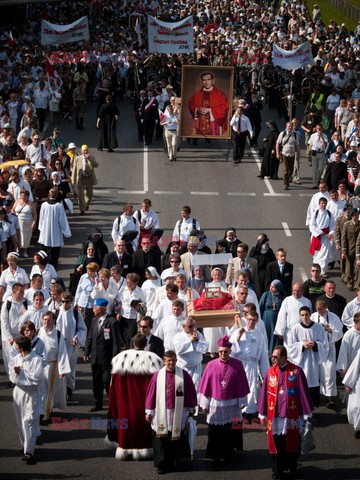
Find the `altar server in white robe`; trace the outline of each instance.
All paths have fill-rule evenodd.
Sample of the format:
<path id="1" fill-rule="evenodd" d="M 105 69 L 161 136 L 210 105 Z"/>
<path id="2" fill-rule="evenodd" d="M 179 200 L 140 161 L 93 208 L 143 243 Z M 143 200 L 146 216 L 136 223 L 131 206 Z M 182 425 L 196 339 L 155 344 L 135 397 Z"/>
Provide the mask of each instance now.
<path id="1" fill-rule="evenodd" d="M 13 392 L 13 403 L 16 422 L 20 439 L 24 451 L 23 459 L 29 464 L 35 464 L 34 454 L 38 432 L 39 419 L 42 402 L 41 394 L 44 377 L 43 363 L 41 358 L 31 349 L 31 339 L 20 335 L 15 341 L 18 354 L 12 358 L 10 366 L 10 380 L 15 386 Z"/>
<path id="2" fill-rule="evenodd" d="M 246 317 L 249 312 L 256 312 L 258 316 L 258 321 L 256 322 L 255 329 L 259 331 L 263 336 L 267 345 L 268 343 L 268 338 L 265 325 L 263 321 L 260 317 L 259 313 L 256 309 L 256 305 L 253 303 L 245 303 L 242 316 L 238 315 L 234 315 L 234 324 L 230 327 L 226 327 L 226 334 L 230 338 L 233 333 L 238 330 L 242 327 L 245 328 L 246 326 Z"/>
<path id="3" fill-rule="evenodd" d="M 173 304 L 176 300 L 180 300 L 183 304 L 184 310 L 184 314 L 186 314 L 187 304 L 186 300 L 180 299 L 178 294 L 179 290 L 177 286 L 178 285 L 170 284 L 166 286 L 166 298 L 158 305 L 153 313 L 152 317 L 154 322 L 154 329 L 156 329 L 164 318 L 172 314 L 172 308 Z"/>
<path id="4" fill-rule="evenodd" d="M 311 319 L 314 323 L 318 323 L 322 325 L 327 335 L 329 346 L 329 353 L 326 361 L 320 364 L 320 393 L 326 397 L 327 407 L 330 408 L 335 408 L 335 402 L 333 398 L 337 396 L 336 375 L 336 352 L 335 343 L 343 337 L 342 328 L 343 326 L 338 316 L 334 313 L 329 311 L 324 300 L 317 300 L 315 306 L 317 311 L 311 315 Z"/>
<path id="5" fill-rule="evenodd" d="M 15 283 L 12 288 L 12 296 L 7 298 L 4 302 L 1 309 L 1 324 L 2 346 L 2 354 L 5 370 L 9 375 L 9 362 L 12 348 L 15 338 L 20 335 L 21 321 L 21 316 L 26 312 L 27 304 L 24 298 L 24 286 L 19 283 Z"/>
<path id="6" fill-rule="evenodd" d="M 172 305 L 172 314 L 164 317 L 159 324 L 154 334 L 156 336 L 163 340 L 164 344 L 165 351 L 174 350 L 174 346 L 173 341 L 174 337 L 177 333 L 182 332 L 182 322 L 184 318 L 184 303 L 180 300 L 175 300 Z"/>
<path id="7" fill-rule="evenodd" d="M 342 382 L 345 386 L 345 390 L 349 395 L 347 409 L 347 414 L 349 423 L 353 426 L 355 431 L 354 435 L 356 439 L 360 439 L 360 349 L 358 349 L 357 353 L 348 370 Z"/>
<path id="8" fill-rule="evenodd" d="M 292 327 L 300 323 L 299 311 L 301 307 L 306 306 L 311 310 L 311 301 L 303 296 L 303 285 L 299 282 L 295 282 L 292 287 L 292 295 L 285 298 L 281 305 L 275 327 L 274 334 L 283 340 L 283 344 L 287 349 L 289 345 L 289 333 Z"/>
<path id="9" fill-rule="evenodd" d="M 176 334 L 173 339 L 173 343 L 176 355 L 177 355 L 177 365 L 181 368 L 189 373 L 195 385 L 196 389 L 198 389 L 202 372 L 202 362 L 203 356 L 208 350 L 208 343 L 197 329 L 195 319 L 190 316 L 183 319 L 182 324 L 183 331 Z"/>
<path id="10" fill-rule="evenodd" d="M 43 324 L 38 333 L 38 337 L 42 339 L 45 345 L 47 360 L 47 364 L 44 370 L 46 387 L 46 394 L 43 405 L 44 421 L 49 421 L 51 413 L 53 408 L 66 409 L 66 390 L 67 384 L 65 376 L 71 372 L 65 339 L 61 332 L 55 328 L 55 323 L 53 313 L 48 311 L 43 314 Z"/>
<path id="11" fill-rule="evenodd" d="M 258 321 L 258 315 L 256 311 L 251 311 L 245 316 L 246 326 L 240 328 L 233 333 L 229 341 L 232 343 L 231 356 L 242 361 L 250 389 L 250 393 L 246 396 L 248 405 L 244 408 L 243 412 L 247 414 L 252 414 L 257 412 L 257 401 L 260 390 L 258 371 L 263 379 L 269 368 L 269 361 L 267 351 L 267 344 L 261 332 L 255 328 Z"/>
<path id="12" fill-rule="evenodd" d="M 70 374 L 66 375 L 67 391 L 68 400 L 72 400 L 72 395 L 75 388 L 76 367 L 77 361 L 77 346 L 82 347 L 85 345 L 87 329 L 79 309 L 75 312 L 72 306 L 73 298 L 72 294 L 68 291 L 62 293 L 61 298 L 62 302 L 56 322 L 56 328 L 61 332 L 65 339 L 70 366 L 71 371 Z"/>
<path id="13" fill-rule="evenodd" d="M 318 323 L 314 323 L 311 319 L 310 307 L 300 307 L 299 314 L 301 322 L 291 328 L 289 339 L 288 356 L 291 361 L 302 368 L 306 377 L 310 391 L 314 406 L 319 408 L 320 376 L 320 364 L 326 361 L 329 351 L 329 345 L 326 333 L 324 327 Z"/>
<path id="14" fill-rule="evenodd" d="M 44 306 L 44 294 L 40 291 L 36 291 L 33 296 L 33 303 L 25 312 L 20 319 L 21 325 L 27 321 L 32 321 L 35 326 L 37 332 L 43 324 L 42 322 L 43 314 L 47 311 L 47 307 Z"/>
<path id="15" fill-rule="evenodd" d="M 153 312 L 155 308 L 156 295 L 158 290 L 161 286 L 161 279 L 155 267 L 150 266 L 145 269 L 145 275 L 146 279 L 144 283 L 143 283 L 141 287 L 144 293 L 145 297 L 145 301 L 147 309 L 147 313 L 151 318 Z"/>
<path id="16" fill-rule="evenodd" d="M 334 216 L 331 213 L 326 207 L 327 205 L 327 200 L 325 197 L 321 197 L 319 201 L 319 207 L 313 214 L 310 221 L 309 228 L 311 235 L 310 250 L 310 254 L 313 255 L 313 263 L 319 264 L 321 268 L 321 275 L 325 274 L 331 255 L 331 245 L 330 243 L 334 236 L 335 222 Z"/>
<path id="17" fill-rule="evenodd" d="M 354 359 L 358 350 L 360 350 L 360 311 L 353 316 L 353 320 L 354 324 L 344 335 L 341 344 L 337 361 L 336 368 L 339 371 L 342 378 L 344 377 L 347 370 Z"/>
<path id="18" fill-rule="evenodd" d="M 347 304 L 343 312 L 341 319 L 342 323 L 348 328 L 350 329 L 353 325 L 353 318 L 355 313 L 360 312 L 360 287 L 358 287 L 357 290 L 357 295 L 354 299 L 347 303 Z"/>

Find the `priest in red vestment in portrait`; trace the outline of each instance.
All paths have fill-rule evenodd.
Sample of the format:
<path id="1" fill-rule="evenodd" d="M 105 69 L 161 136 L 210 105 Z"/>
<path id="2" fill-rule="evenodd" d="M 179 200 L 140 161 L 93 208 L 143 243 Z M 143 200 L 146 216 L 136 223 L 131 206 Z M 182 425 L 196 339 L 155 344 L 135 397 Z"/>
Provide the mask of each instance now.
<path id="1" fill-rule="evenodd" d="M 123 351 L 112 359 L 112 378 L 109 395 L 108 420 L 108 428 L 105 443 L 116 448 L 116 458 L 122 460 L 132 459 L 139 460 L 152 458 L 152 444 L 151 427 L 145 419 L 145 399 L 148 386 L 152 376 L 162 368 L 163 362 L 154 352 L 144 351 L 147 343 L 147 337 L 139 332 L 133 339 L 134 349 Z"/>
<path id="2" fill-rule="evenodd" d="M 214 75 L 210 72 L 203 72 L 201 75 L 202 88 L 191 97 L 188 103 L 189 110 L 194 120 L 194 134 L 206 136 L 221 136 L 226 133 L 228 126 L 228 119 L 229 103 L 224 93 L 214 85 Z"/>

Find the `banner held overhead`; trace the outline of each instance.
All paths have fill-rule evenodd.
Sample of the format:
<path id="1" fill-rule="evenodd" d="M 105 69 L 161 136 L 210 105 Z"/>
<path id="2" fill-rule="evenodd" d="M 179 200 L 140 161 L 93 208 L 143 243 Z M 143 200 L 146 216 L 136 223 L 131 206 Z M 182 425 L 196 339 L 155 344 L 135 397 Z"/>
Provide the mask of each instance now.
<path id="1" fill-rule="evenodd" d="M 78 42 L 86 40 L 89 40 L 89 32 L 88 17 L 84 15 L 83 17 L 70 24 L 65 25 L 61 25 L 53 24 L 43 19 L 41 26 L 41 45 L 57 45 L 63 43 Z"/>
<path id="2" fill-rule="evenodd" d="M 193 17 L 190 16 L 178 22 L 167 22 L 161 21 L 149 15 L 148 18 L 148 40 L 149 52 L 162 53 L 193 53 L 194 49 L 193 42 Z"/>
<path id="3" fill-rule="evenodd" d="M 309 64 L 314 64 L 314 61 L 311 48 L 310 42 L 306 41 L 297 48 L 293 50 L 285 50 L 279 47 L 275 43 L 273 46 L 272 58 L 273 64 L 287 70 L 290 70 L 302 68 Z"/>

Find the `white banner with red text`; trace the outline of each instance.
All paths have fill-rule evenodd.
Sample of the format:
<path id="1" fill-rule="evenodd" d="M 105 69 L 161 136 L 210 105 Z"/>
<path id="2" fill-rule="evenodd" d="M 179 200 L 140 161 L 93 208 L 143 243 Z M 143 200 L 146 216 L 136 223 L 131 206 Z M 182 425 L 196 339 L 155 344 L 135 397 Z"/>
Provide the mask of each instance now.
<path id="1" fill-rule="evenodd" d="M 302 68 L 309 64 L 314 64 L 314 61 L 311 48 L 310 42 L 306 41 L 297 48 L 291 51 L 285 50 L 279 47 L 275 44 L 273 45 L 272 60 L 273 64 L 287 70 L 290 70 Z"/>
<path id="2" fill-rule="evenodd" d="M 193 17 L 190 16 L 178 22 L 167 22 L 161 21 L 149 15 L 148 18 L 148 46 L 149 52 L 164 53 L 193 53 L 194 49 L 193 40 Z"/>
<path id="3" fill-rule="evenodd" d="M 84 15 L 83 17 L 70 24 L 64 25 L 53 24 L 43 19 L 41 26 L 41 45 L 57 45 L 62 43 L 77 42 L 87 40 L 89 40 L 89 32 L 88 17 Z"/>

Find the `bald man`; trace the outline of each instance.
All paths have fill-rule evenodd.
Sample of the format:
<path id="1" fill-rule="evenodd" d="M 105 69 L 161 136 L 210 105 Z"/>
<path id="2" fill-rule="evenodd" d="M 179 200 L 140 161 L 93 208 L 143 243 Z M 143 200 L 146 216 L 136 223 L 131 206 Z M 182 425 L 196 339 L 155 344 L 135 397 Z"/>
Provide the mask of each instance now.
<path id="1" fill-rule="evenodd" d="M 95 169 L 99 166 L 94 157 L 90 156 L 88 145 L 83 145 L 81 148 L 81 155 L 74 158 L 72 177 L 72 183 L 78 187 L 78 195 L 79 207 L 81 215 L 84 215 L 89 208 L 93 195 L 93 186 L 97 184 L 97 181 L 95 173 Z"/>

